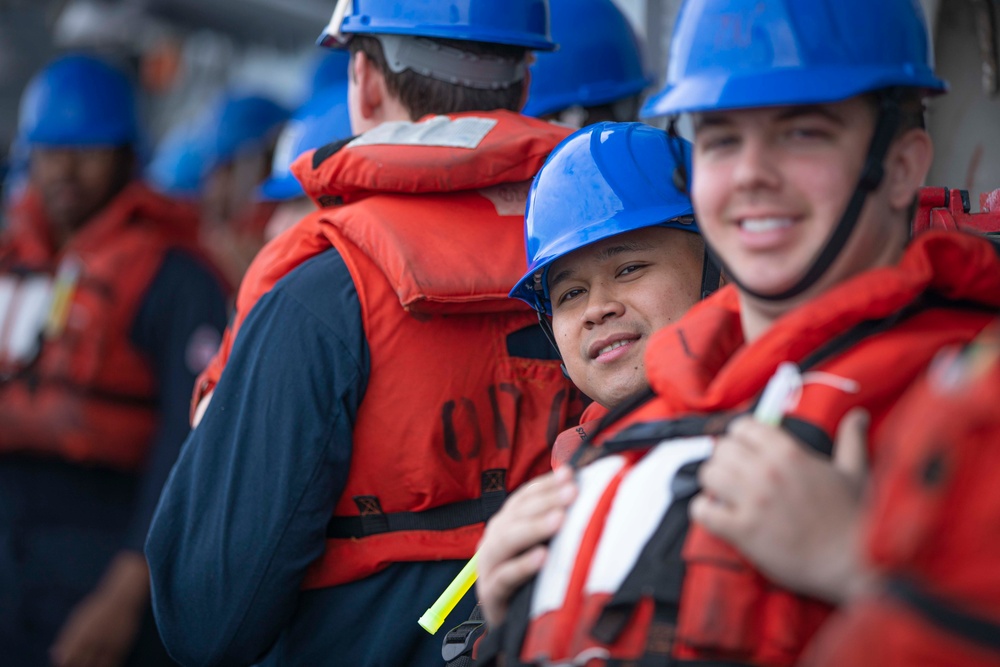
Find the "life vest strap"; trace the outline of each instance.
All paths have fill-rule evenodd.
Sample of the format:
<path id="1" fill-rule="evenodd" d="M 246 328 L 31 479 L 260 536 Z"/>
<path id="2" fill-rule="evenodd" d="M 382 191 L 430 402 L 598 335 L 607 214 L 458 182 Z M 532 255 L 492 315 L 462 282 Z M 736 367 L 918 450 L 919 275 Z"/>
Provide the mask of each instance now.
<path id="1" fill-rule="evenodd" d="M 445 663 L 445 667 L 472 667 L 477 664 L 473 656 L 476 642 L 487 633 L 487 627 L 481 606 L 477 603 L 469 619 L 449 631 L 444 638 L 442 648 L 442 657 Z"/>
<path id="2" fill-rule="evenodd" d="M 499 509 L 507 495 L 504 469 L 491 469 L 483 472 L 481 478 L 481 496 L 417 512 L 399 512 L 385 513 L 377 496 L 357 496 L 353 498 L 361 516 L 334 516 L 327 525 L 326 535 L 328 539 L 343 539 L 360 538 L 392 532 L 425 530 L 444 531 L 485 522 Z"/>
<path id="3" fill-rule="evenodd" d="M 917 612 L 934 625 L 956 636 L 990 650 L 1000 652 L 1000 624 L 994 621 L 979 617 L 959 609 L 950 602 L 939 598 L 923 589 L 913 582 L 900 578 L 892 578 L 886 584 L 886 591 L 890 597 L 894 598 Z"/>

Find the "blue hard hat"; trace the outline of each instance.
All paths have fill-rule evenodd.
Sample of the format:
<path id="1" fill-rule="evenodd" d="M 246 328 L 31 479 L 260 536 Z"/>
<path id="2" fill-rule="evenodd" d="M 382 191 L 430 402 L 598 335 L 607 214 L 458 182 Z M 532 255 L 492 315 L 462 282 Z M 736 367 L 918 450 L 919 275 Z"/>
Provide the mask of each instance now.
<path id="1" fill-rule="evenodd" d="M 33 77 L 26 88 L 20 103 L 18 132 L 31 145 L 76 146 L 119 146 L 136 144 L 140 138 L 134 90 L 127 74 L 105 60 L 86 54 L 69 54 L 56 59 Z"/>
<path id="2" fill-rule="evenodd" d="M 338 0 L 330 22 L 317 41 L 324 46 L 337 46 L 342 44 L 341 37 L 353 34 L 383 34 L 415 36 L 511 45 L 538 50 L 553 50 L 555 46 L 550 37 L 548 0 L 395 0 Z"/>
<path id="3" fill-rule="evenodd" d="M 150 185 L 162 193 L 175 197 L 192 199 L 200 196 L 204 182 L 209 157 L 207 144 L 208 140 L 204 128 L 198 128 L 186 123 L 180 123 L 171 129 L 158 144 L 151 160 L 145 171 L 145 178 Z"/>
<path id="4" fill-rule="evenodd" d="M 274 155 L 271 175 L 260 187 L 258 192 L 262 199 L 273 201 L 283 201 L 305 196 L 301 185 L 290 170 L 292 162 L 304 152 L 352 136 L 348 112 L 346 83 L 319 92 L 298 110 L 286 124 L 279 136 Z"/>
<path id="5" fill-rule="evenodd" d="M 313 95 L 320 91 L 348 81 L 348 70 L 350 58 L 349 53 L 343 50 L 327 49 L 318 50 L 322 53 L 313 66 L 309 87 L 309 96 Z"/>
<path id="6" fill-rule="evenodd" d="M 525 219 L 525 239 L 528 270 L 510 293 L 511 297 L 521 299 L 539 311 L 551 314 L 545 271 L 555 260 L 582 247 L 618 234 L 652 226 L 661 226 L 697 232 L 690 197 L 673 187 L 672 180 L 661 175 L 674 172 L 680 152 L 686 169 L 690 169 L 691 146 L 681 138 L 670 139 L 665 131 L 640 123 L 601 122 L 587 127 L 569 136 L 555 148 L 535 178 L 529 193 Z M 535 276 L 540 273 L 541 294 L 535 287 Z"/>
<path id="7" fill-rule="evenodd" d="M 888 87 L 911 87 L 931 93 L 946 91 L 946 84 L 935 76 L 929 57 L 927 29 L 922 11 L 917 0 L 723 0 L 687 0 L 680 12 L 671 43 L 667 83 L 642 109 L 643 118 L 697 111 L 773 106 L 830 103 Z"/>
<path id="8" fill-rule="evenodd" d="M 553 39 L 559 44 L 559 49 L 551 53 L 540 53 L 531 67 L 531 81 L 529 97 L 523 111 L 526 115 L 539 116 L 559 111 L 576 105 L 587 107 L 609 103 L 638 94 L 652 82 L 644 71 L 640 44 L 627 19 L 611 0 L 550 0 Z"/>
<path id="9" fill-rule="evenodd" d="M 208 121 L 210 137 L 208 151 L 208 171 L 237 157 L 240 153 L 261 149 L 273 139 L 281 127 L 288 119 L 290 114 L 286 108 L 269 98 L 259 95 L 230 94 L 224 96 L 216 105 Z"/>

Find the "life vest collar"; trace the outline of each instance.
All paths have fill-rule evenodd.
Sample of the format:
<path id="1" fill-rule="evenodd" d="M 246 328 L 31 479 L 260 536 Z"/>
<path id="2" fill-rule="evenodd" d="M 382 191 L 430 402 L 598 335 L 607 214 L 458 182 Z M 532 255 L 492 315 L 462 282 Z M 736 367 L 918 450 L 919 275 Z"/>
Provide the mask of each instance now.
<path id="1" fill-rule="evenodd" d="M 1000 259 L 994 245 L 974 235 L 932 231 L 915 238 L 898 264 L 859 274 L 783 316 L 753 345 L 752 358 L 743 359 L 748 348 L 741 334 L 738 293 L 734 285 L 727 286 L 708 299 L 694 306 L 680 322 L 657 333 L 648 347 L 645 361 L 651 388 L 668 403 L 686 406 L 690 410 L 709 412 L 733 406 L 735 397 L 750 395 L 774 373 L 777 360 L 800 361 L 825 340 L 863 321 L 886 317 L 914 301 L 921 293 L 932 292 L 951 300 L 990 301 L 984 305 L 1000 307 Z M 668 338 L 680 338 L 682 345 L 663 344 Z"/>
<path id="2" fill-rule="evenodd" d="M 309 151 L 298 158 L 290 168 L 307 193 L 322 207 L 353 201 L 375 193 L 415 194 L 452 192 L 485 188 L 501 183 L 516 183 L 530 180 L 539 170 L 553 147 L 571 132 L 567 128 L 507 111 L 457 113 L 444 116 L 427 116 L 417 122 L 394 122 L 386 123 L 348 142 Z"/>

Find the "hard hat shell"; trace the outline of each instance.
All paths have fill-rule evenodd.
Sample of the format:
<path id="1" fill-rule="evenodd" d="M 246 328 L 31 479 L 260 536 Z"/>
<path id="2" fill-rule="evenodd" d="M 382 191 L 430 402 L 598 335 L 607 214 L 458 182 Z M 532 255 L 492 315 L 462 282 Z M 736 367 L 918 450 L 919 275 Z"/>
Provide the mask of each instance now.
<path id="1" fill-rule="evenodd" d="M 344 34 L 391 34 L 471 41 L 519 46 L 536 50 L 553 50 L 556 46 L 550 38 L 548 0 L 395 0 L 340 0 L 333 14 L 337 17 L 341 2 L 351 2 L 338 29 Z M 336 26 L 331 25 L 323 32 L 318 41 L 322 46 L 336 46 Z"/>
<path id="2" fill-rule="evenodd" d="M 270 98 L 260 95 L 230 93 L 222 97 L 213 110 L 208 122 L 209 146 L 208 151 L 208 171 L 234 159 L 238 155 L 245 152 L 262 149 L 273 138 L 290 115 L 287 109 Z"/>
<path id="3" fill-rule="evenodd" d="M 290 170 L 292 162 L 304 152 L 352 136 L 347 104 L 347 89 L 346 82 L 320 92 L 297 110 L 286 124 L 279 136 L 274 155 L 271 175 L 260 187 L 258 193 L 262 199 L 273 201 L 283 201 L 305 196 L 301 185 Z"/>
<path id="4" fill-rule="evenodd" d="M 521 299 L 540 312 L 551 313 L 545 272 L 552 262 L 573 251 L 615 235 L 651 226 L 663 226 L 697 232 L 690 197 L 674 188 L 670 174 L 676 169 L 678 156 L 685 161 L 685 169 L 690 169 L 691 144 L 680 138 L 672 139 L 662 130 L 640 123 L 601 122 L 587 127 L 569 136 L 554 149 L 534 180 L 529 193 L 525 219 L 525 239 L 528 270 L 510 293 L 511 297 Z M 535 275 L 542 271 L 542 294 L 535 290 Z"/>
<path id="5" fill-rule="evenodd" d="M 208 148 L 204 128 L 199 128 L 187 123 L 181 123 L 171 128 L 157 146 L 152 158 L 145 171 L 145 178 L 150 185 L 162 193 L 179 198 L 192 199 L 200 196 L 204 180 L 208 158 L 207 152 Z"/>
<path id="6" fill-rule="evenodd" d="M 19 112 L 19 134 L 31 145 L 70 146 L 120 146 L 137 144 L 140 138 L 134 89 L 127 75 L 115 66 L 102 59 L 91 55 L 77 53 L 63 56 L 53 61 L 33 77 L 22 96 Z"/>
<path id="7" fill-rule="evenodd" d="M 587 107 L 606 104 L 639 94 L 652 82 L 644 70 L 640 43 L 627 19 L 611 0 L 550 0 L 552 33 L 559 46 L 558 51 L 538 54 L 532 67 L 529 97 L 523 111 L 526 115 L 539 116 L 559 111 L 576 105 Z"/>
<path id="8" fill-rule="evenodd" d="M 773 106 L 830 103 L 888 87 L 912 87 L 931 93 L 945 92 L 947 85 L 935 76 L 929 59 L 928 38 L 924 16 L 917 0 L 738 0 L 687 0 L 680 11 L 671 44 L 666 86 L 646 103 L 640 115 L 649 117 L 699 111 Z"/>
<path id="9" fill-rule="evenodd" d="M 322 53 L 314 62 L 309 85 L 309 96 L 314 95 L 320 91 L 342 83 L 346 83 L 348 78 L 348 69 L 350 58 L 349 54 L 344 50 L 324 49 L 316 49 Z"/>

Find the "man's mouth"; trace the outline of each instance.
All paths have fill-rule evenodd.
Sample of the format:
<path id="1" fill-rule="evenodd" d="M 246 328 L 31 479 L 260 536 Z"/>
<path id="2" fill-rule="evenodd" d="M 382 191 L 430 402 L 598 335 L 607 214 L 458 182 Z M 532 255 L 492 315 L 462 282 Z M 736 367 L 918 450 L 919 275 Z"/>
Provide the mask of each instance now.
<path id="1" fill-rule="evenodd" d="M 591 358 L 596 360 L 611 354 L 620 349 L 631 345 L 641 338 L 641 334 L 628 334 L 624 333 L 615 335 L 592 344 L 589 351 Z"/>
<path id="2" fill-rule="evenodd" d="M 791 218 L 784 217 L 780 218 L 776 217 L 766 217 L 762 218 L 743 218 L 739 222 L 740 229 L 748 233 L 757 234 L 769 232 L 786 228 L 791 226 L 793 222 Z"/>

